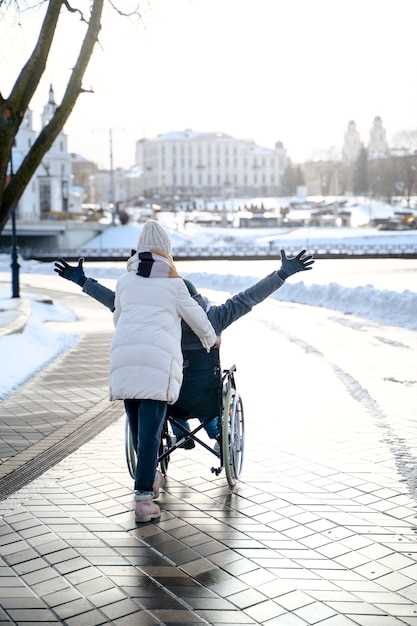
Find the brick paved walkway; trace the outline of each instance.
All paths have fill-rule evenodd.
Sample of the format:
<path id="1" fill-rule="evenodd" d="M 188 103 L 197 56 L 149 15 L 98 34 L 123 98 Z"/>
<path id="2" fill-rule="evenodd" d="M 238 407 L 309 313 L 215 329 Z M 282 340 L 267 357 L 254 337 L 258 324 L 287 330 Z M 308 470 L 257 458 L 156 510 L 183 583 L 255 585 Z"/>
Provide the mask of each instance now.
<path id="1" fill-rule="evenodd" d="M 56 301 L 63 303 L 79 313 L 79 322 L 65 324 L 69 331 L 79 332 L 80 339 L 77 345 L 59 357 L 0 404 L 0 492 L 2 480 L 59 442 L 110 407 L 108 399 L 108 358 L 111 336 L 110 320 L 108 315 L 104 318 L 107 323 L 103 326 L 98 315 L 99 322 L 94 324 L 95 315 L 102 313 L 102 309 L 93 301 L 83 296 L 56 291 L 48 291 L 48 295 L 53 296 Z M 62 322 L 54 325 L 62 328 Z M 31 292 L 38 290 L 31 288 Z"/>
<path id="2" fill-rule="evenodd" d="M 342 324 L 342 316 L 309 309 L 309 326 L 305 322 L 305 308 L 279 305 L 280 328 L 271 329 L 275 306 L 265 308 L 265 321 L 260 316 L 232 330 L 225 344 L 226 362 L 236 358 L 239 364 L 238 383 L 244 394 L 248 418 L 247 455 L 242 482 L 235 494 L 230 494 L 221 475 L 218 479 L 209 473 L 211 459 L 206 451 L 177 451 L 170 465 L 166 489 L 160 498 L 163 514 L 160 522 L 139 527 L 134 522 L 131 485 L 123 456 L 123 423 L 117 422 L 25 488 L 0 503 L 0 622 L 21 624 L 60 623 L 71 625 L 115 624 L 120 626 L 157 624 L 178 625 L 208 623 L 214 625 L 264 624 L 270 626 L 404 626 L 417 626 L 417 552 L 414 460 L 417 456 L 417 442 L 411 371 L 415 335 L 369 325 L 359 328 Z M 282 362 L 278 373 L 269 363 L 255 369 L 247 354 L 258 354 L 260 341 Z M 375 341 L 375 336 L 399 339 L 396 345 Z M 303 368 L 303 393 L 299 393 L 299 362 Z M 332 396 L 316 391 L 331 388 Z M 276 383 L 285 373 L 285 386 Z M 381 383 L 391 378 L 403 382 Z M 340 345 L 351 348 L 341 352 Z"/>
<path id="3" fill-rule="evenodd" d="M 336 473 L 324 465 L 302 469 L 302 459 L 284 453 L 275 467 L 279 478 L 263 484 L 264 470 L 257 462 L 249 463 L 245 476 L 251 477 L 231 496 L 222 478 L 212 478 L 207 472 L 207 453 L 178 451 L 170 467 L 170 476 L 160 502 L 164 512 L 160 523 L 136 527 L 130 485 L 122 452 L 123 423 L 117 422 L 88 444 L 2 504 L 3 521 L 0 531 L 0 603 L 3 619 L 22 624 L 50 622 L 71 624 L 200 624 L 259 624 L 293 626 L 318 623 L 327 626 L 384 626 L 417 625 L 417 545 L 414 526 L 384 511 L 399 511 L 415 516 L 414 503 L 406 494 Z M 336 482 L 342 488 L 335 494 Z"/>

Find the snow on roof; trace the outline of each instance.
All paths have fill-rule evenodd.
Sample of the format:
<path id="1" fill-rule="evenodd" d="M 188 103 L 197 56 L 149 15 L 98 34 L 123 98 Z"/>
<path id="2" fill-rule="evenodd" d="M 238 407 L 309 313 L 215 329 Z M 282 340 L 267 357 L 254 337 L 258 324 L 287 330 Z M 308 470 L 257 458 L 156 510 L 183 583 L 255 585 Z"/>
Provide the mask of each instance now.
<path id="1" fill-rule="evenodd" d="M 190 129 L 186 129 L 183 131 L 170 131 L 166 133 L 159 134 L 157 137 L 157 140 L 175 141 L 184 140 L 193 140 L 197 139 L 201 140 L 206 139 L 233 139 L 231 136 L 224 133 L 218 132 L 206 132 L 194 131 Z"/>
<path id="2" fill-rule="evenodd" d="M 267 148 L 259 146 L 255 143 L 253 139 L 238 139 L 228 134 L 220 132 L 194 131 L 190 129 L 186 129 L 182 131 L 171 131 L 164 133 L 158 134 L 156 138 L 148 140 L 149 139 L 141 139 L 140 142 L 149 141 L 153 142 L 160 141 L 196 141 L 225 140 L 230 140 L 250 145 L 257 154 L 262 154 L 266 155 L 274 152 L 273 148 Z"/>

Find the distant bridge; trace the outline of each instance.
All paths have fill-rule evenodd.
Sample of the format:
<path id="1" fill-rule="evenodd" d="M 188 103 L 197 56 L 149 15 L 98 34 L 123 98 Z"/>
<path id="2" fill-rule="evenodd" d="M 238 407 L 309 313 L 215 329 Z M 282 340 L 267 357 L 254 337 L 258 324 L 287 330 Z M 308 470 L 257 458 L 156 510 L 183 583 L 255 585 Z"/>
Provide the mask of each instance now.
<path id="1" fill-rule="evenodd" d="M 417 259 L 417 244 L 389 244 L 373 243 L 361 244 L 340 242 L 336 244 L 326 245 L 318 245 L 313 242 L 307 241 L 296 246 L 286 242 L 281 242 L 266 249 L 255 249 L 248 246 L 234 246 L 218 248 L 179 247 L 175 248 L 174 257 L 176 261 L 240 260 L 272 260 L 280 256 L 280 248 L 285 247 L 287 255 L 297 254 L 303 246 L 318 259 L 347 259 L 394 258 Z M 49 262 L 61 257 L 73 262 L 82 256 L 86 261 L 107 262 L 126 261 L 130 255 L 130 249 L 111 248 L 87 249 L 82 247 L 78 250 L 70 249 L 40 250 L 21 248 L 20 252 L 24 258 Z"/>

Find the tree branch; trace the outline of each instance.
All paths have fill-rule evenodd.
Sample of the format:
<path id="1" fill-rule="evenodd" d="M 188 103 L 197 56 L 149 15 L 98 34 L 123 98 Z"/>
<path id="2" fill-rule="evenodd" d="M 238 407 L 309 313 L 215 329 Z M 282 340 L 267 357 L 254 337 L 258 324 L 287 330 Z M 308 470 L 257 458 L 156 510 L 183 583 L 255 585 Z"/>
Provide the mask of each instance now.
<path id="1" fill-rule="evenodd" d="M 60 106 L 56 109 L 55 113 L 49 122 L 41 131 L 12 180 L 4 191 L 3 201 L 1 207 L 2 215 L 0 215 L 0 230 L 7 219 L 9 211 L 19 200 L 25 188 L 39 166 L 45 153 L 49 150 L 62 129 L 73 109 L 78 97 L 82 91 L 82 80 L 90 59 L 99 34 L 104 0 L 94 0 L 88 25 L 76 63 L 72 71 Z"/>
<path id="2" fill-rule="evenodd" d="M 68 0 L 63 0 L 63 3 L 69 12 L 74 13 L 78 13 L 80 16 L 80 20 L 85 23 L 88 24 L 88 22 L 85 18 L 83 13 L 80 9 L 76 8 L 75 8 L 70 5 Z"/>
<path id="3" fill-rule="evenodd" d="M 136 15 L 140 18 L 141 18 L 141 14 L 139 10 L 139 3 L 135 9 L 129 12 L 125 12 L 118 8 L 115 4 L 113 0 L 108 0 L 112 8 L 120 15 L 124 17 L 132 17 Z"/>
<path id="4" fill-rule="evenodd" d="M 42 75 L 45 69 L 48 56 L 54 37 L 56 28 L 62 5 L 63 0 L 49 0 L 49 2 L 36 45 L 28 60 L 22 69 L 14 85 L 8 100 L 13 111 L 19 120 L 19 124 L 37 88 Z"/>

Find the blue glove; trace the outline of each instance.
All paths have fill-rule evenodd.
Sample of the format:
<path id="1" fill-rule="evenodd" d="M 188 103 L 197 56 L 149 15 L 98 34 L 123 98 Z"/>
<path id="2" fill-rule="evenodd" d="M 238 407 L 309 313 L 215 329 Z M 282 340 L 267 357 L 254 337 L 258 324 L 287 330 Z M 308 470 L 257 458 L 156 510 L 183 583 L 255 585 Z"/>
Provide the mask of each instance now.
<path id="1" fill-rule="evenodd" d="M 59 259 L 55 264 L 54 271 L 58 273 L 62 277 L 75 283 L 82 287 L 83 287 L 87 279 L 83 269 L 83 265 L 84 259 L 80 258 L 76 267 L 71 266 L 63 259 Z"/>
<path id="2" fill-rule="evenodd" d="M 281 250 L 281 260 L 282 264 L 281 267 L 278 271 L 279 276 L 284 280 L 290 276 L 298 272 L 311 270 L 314 263 L 313 256 L 304 256 L 307 250 L 303 250 L 293 258 L 286 258 L 285 250 Z"/>

